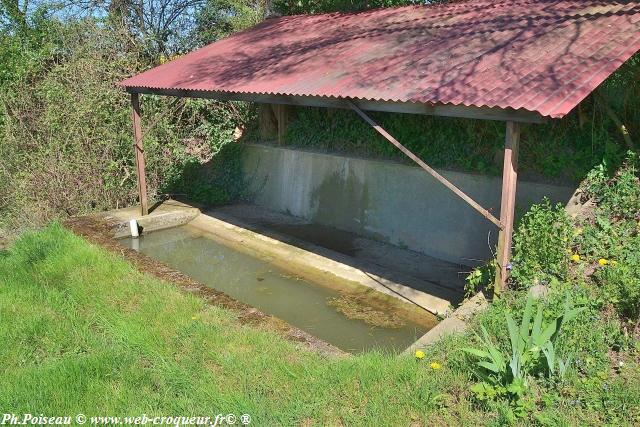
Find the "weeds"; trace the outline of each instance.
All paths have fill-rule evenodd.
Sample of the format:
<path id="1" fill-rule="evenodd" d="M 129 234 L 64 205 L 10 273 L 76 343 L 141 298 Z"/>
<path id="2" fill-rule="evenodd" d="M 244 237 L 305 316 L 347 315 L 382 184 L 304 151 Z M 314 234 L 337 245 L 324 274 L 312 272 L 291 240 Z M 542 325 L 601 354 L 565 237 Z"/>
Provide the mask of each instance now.
<path id="1" fill-rule="evenodd" d="M 551 206 L 547 199 L 540 204 L 532 206 L 520 222 L 514 237 L 514 254 L 512 262 L 513 268 L 511 276 L 518 285 L 525 287 L 530 287 L 537 284 L 547 284 L 553 280 L 566 280 L 569 268 L 569 250 L 571 246 L 572 228 L 571 222 L 562 205 Z"/>
<path id="2" fill-rule="evenodd" d="M 476 362 L 480 370 L 473 371 L 481 381 L 473 386 L 471 390 L 480 401 L 491 401 L 502 398 L 508 398 L 515 408 L 517 415 L 524 416 L 531 405 L 527 398 L 530 376 L 539 375 L 549 378 L 564 378 L 571 361 L 571 355 L 563 359 L 558 356 L 556 342 L 561 334 L 563 325 L 573 320 L 585 308 L 574 308 L 568 296 L 565 301 L 563 314 L 546 323 L 543 319 L 543 304 L 538 304 L 536 315 L 533 317 L 534 298 L 529 294 L 519 327 L 509 312 L 504 315 L 511 345 L 511 358 L 505 357 L 498 346 L 494 344 L 485 327 L 481 326 L 482 336 L 477 336 L 478 341 L 482 344 L 482 348 L 464 347 L 464 351 L 481 360 Z"/>

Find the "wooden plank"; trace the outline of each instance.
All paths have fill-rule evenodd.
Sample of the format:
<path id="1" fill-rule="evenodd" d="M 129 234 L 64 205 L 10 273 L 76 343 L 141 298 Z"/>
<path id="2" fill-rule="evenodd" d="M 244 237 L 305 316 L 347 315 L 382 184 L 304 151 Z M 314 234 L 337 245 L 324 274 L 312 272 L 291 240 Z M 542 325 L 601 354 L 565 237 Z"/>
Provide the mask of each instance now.
<path id="1" fill-rule="evenodd" d="M 547 119 L 538 113 L 525 110 L 504 109 L 500 108 L 458 106 L 441 104 L 433 105 L 421 103 L 405 102 L 357 100 L 357 102 L 348 99 L 310 96 L 267 95 L 263 94 L 238 93 L 173 89 L 130 88 L 126 91 L 134 93 L 196 98 L 213 99 L 224 101 L 242 101 L 273 104 L 349 109 L 351 102 L 356 103 L 364 111 L 377 111 L 465 118 L 488 120 L 508 121 L 532 123 L 544 123 Z"/>
<path id="2" fill-rule="evenodd" d="M 501 222 L 497 219 L 489 212 L 440 174 L 429 166 L 423 161 L 399 142 L 358 107 L 354 104 L 351 104 L 352 109 L 386 139 L 432 176 L 455 194 L 466 202 L 482 215 L 497 226 L 501 228 L 502 226 Z"/>
<path id="3" fill-rule="evenodd" d="M 512 122 L 507 122 L 506 127 L 505 148 L 503 168 L 503 175 L 501 205 L 500 219 L 504 227 L 500 230 L 498 239 L 497 262 L 494 292 L 498 295 L 506 286 L 509 273 L 509 266 L 511 251 L 514 221 L 515 211 L 515 203 L 518 163 L 518 154 L 520 134 L 520 124 Z"/>
<path id="4" fill-rule="evenodd" d="M 284 145 L 285 141 L 286 132 L 289 124 L 291 112 L 291 106 L 283 104 L 273 104 L 272 106 L 275 114 L 277 125 L 277 139 L 279 145 Z"/>
<path id="5" fill-rule="evenodd" d="M 264 141 L 269 141 L 275 139 L 277 136 L 277 122 L 272 104 L 260 104 L 258 109 L 259 115 L 259 131 L 260 139 Z"/>
<path id="6" fill-rule="evenodd" d="M 132 112 L 132 116 L 134 136 L 134 148 L 138 181 L 139 196 L 141 207 L 141 215 L 148 215 L 148 202 L 146 182 L 145 165 L 141 120 L 139 97 L 138 93 L 132 93 L 131 96 Z"/>

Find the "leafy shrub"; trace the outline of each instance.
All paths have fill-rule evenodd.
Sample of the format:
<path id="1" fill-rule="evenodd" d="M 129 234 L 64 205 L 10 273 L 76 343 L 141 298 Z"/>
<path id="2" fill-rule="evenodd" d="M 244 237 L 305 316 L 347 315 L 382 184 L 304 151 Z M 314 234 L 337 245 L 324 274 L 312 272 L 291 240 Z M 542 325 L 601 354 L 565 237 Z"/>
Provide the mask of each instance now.
<path id="1" fill-rule="evenodd" d="M 129 44 L 129 35 L 90 21 L 51 24 L 43 34 L 41 44 L 29 48 L 37 51 L 40 67 L 13 73 L 3 81 L 3 93 L 0 102 L 0 228 L 12 229 L 21 225 L 40 226 L 52 219 L 127 206 L 137 202 L 137 181 L 133 151 L 129 98 L 115 83 L 148 67 L 141 52 Z M 229 202 L 238 192 L 234 183 L 239 183 L 240 164 L 233 151 L 220 155 L 230 163 L 222 168 L 214 158 L 224 146 L 234 141 L 234 131 L 253 118 L 250 105 L 196 100 L 177 101 L 166 97 L 142 96 L 143 127 L 148 191 L 152 199 L 159 197 L 181 178 L 193 181 L 179 189 L 193 198 L 213 203 Z M 193 169 L 205 169 L 207 164 L 213 168 L 195 177 Z M 215 181 L 204 182 L 208 176 Z"/>
<path id="2" fill-rule="evenodd" d="M 482 335 L 477 337 L 483 348 L 466 347 L 462 350 L 479 359 L 476 363 L 480 369 L 474 373 L 481 381 L 473 386 L 472 391 L 480 401 L 508 398 L 516 408 L 516 414 L 522 415 L 531 405 L 525 398 L 531 376 L 537 374 L 549 377 L 563 378 L 571 361 L 571 355 L 564 359 L 560 358 L 556 350 L 556 343 L 565 323 L 572 321 L 585 308 L 574 308 L 568 296 L 565 300 L 562 313 L 546 323 L 543 317 L 543 305 L 538 303 L 537 312 L 533 318 L 534 301 L 532 296 L 528 295 L 520 326 L 516 324 L 511 314 L 507 312 L 505 316 L 511 347 L 511 357 L 506 357 L 493 341 L 484 326 L 481 326 Z"/>
<path id="3" fill-rule="evenodd" d="M 492 289 L 496 271 L 496 262 L 495 259 L 472 270 L 465 279 L 465 296 L 471 296 L 483 288 Z"/>
<path id="4" fill-rule="evenodd" d="M 211 162 L 203 164 L 196 160 L 190 160 L 183 165 L 179 174 L 168 183 L 164 191 L 173 194 L 184 194 L 190 200 L 206 205 L 216 205 L 228 203 L 241 197 L 245 188 L 245 179 L 242 173 L 241 157 L 243 150 L 243 145 L 236 143 L 231 143 L 222 147 Z"/>
<path id="5" fill-rule="evenodd" d="M 621 316 L 636 320 L 640 314 L 640 226 L 638 222 L 640 218 L 640 180 L 638 176 L 638 156 L 630 151 L 620 168 L 612 169 L 605 161 L 591 172 L 585 182 L 585 196 L 595 202 L 594 211 L 580 222 L 582 232 L 576 235 L 574 251 L 582 255 L 586 264 L 592 265 L 594 281 L 604 302 L 612 304 Z"/>
<path id="6" fill-rule="evenodd" d="M 573 234 L 571 221 L 566 214 L 563 206 L 559 204 L 553 208 L 546 198 L 541 204 L 533 205 L 522 219 L 514 236 L 514 253 L 512 262 L 513 268 L 511 277 L 519 286 L 526 287 L 555 280 L 564 281 L 567 277 L 570 258 L 568 254 L 571 246 L 571 239 Z"/>
<path id="7" fill-rule="evenodd" d="M 640 316 L 640 280 L 638 273 L 640 266 L 639 257 L 635 257 L 632 261 L 604 267 L 596 273 L 596 277 L 601 286 L 601 292 L 607 302 L 613 305 L 622 316 L 633 319 L 638 319 Z"/>
<path id="8" fill-rule="evenodd" d="M 374 112 L 370 115 L 404 145 L 432 166 L 443 168 L 449 168 L 493 175 L 500 175 L 502 168 L 502 156 L 505 128 L 503 123 L 478 120 Z M 524 126 L 522 133 L 521 171 L 525 176 L 533 174 L 538 177 L 555 177 L 576 182 L 581 181 L 590 169 L 599 163 L 603 156 L 618 158 L 623 151 L 622 147 L 609 132 L 605 124 L 593 128 L 581 127 L 575 117 L 569 117 L 559 122 L 542 125 Z M 296 113 L 296 120 L 290 124 L 286 138 L 288 145 L 342 152 L 371 157 L 407 160 L 399 152 L 351 111 L 300 107 Z M 592 148 L 592 138 L 601 143 Z M 555 141 L 552 146 L 547 143 L 551 140 Z M 580 143 L 588 140 L 590 144 Z"/>
<path id="9" fill-rule="evenodd" d="M 637 219 L 640 215 L 640 180 L 638 176 L 638 170 L 639 156 L 632 152 L 628 152 L 625 160 L 621 167 L 612 173 L 608 169 L 608 165 L 606 161 L 596 167 L 588 174 L 585 185 L 586 195 L 594 200 L 597 204 L 598 215 L 616 219 Z"/>

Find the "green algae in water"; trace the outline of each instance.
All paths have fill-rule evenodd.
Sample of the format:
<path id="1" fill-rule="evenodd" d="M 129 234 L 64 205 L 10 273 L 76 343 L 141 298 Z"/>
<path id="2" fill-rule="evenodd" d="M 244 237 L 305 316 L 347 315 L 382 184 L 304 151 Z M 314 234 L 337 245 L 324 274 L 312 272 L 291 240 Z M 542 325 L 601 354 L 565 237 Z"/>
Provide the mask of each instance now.
<path id="1" fill-rule="evenodd" d="M 202 283 L 287 322 L 345 351 L 356 352 L 377 349 L 392 351 L 402 351 L 427 331 L 424 327 L 410 321 L 397 319 L 374 308 L 368 309 L 364 301 L 345 301 L 344 296 L 329 288 L 286 272 L 267 262 L 237 251 L 215 241 L 197 229 L 186 226 L 146 234 L 137 239 L 121 239 L 123 244 L 186 274 Z M 381 319 L 372 319 L 379 314 Z"/>
<path id="2" fill-rule="evenodd" d="M 327 304 L 332 307 L 350 319 L 362 320 L 369 325 L 386 328 L 400 328 L 406 325 L 406 322 L 399 316 L 391 312 L 387 312 L 380 310 L 368 305 L 359 298 L 348 296 L 341 296 L 339 297 L 333 297 L 328 299 Z"/>

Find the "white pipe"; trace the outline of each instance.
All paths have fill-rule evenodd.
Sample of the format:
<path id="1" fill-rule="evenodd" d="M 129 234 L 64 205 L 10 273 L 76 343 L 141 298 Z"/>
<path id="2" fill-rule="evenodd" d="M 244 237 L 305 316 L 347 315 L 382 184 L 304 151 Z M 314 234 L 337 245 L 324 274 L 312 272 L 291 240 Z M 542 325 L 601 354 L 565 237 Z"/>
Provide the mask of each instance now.
<path id="1" fill-rule="evenodd" d="M 140 237 L 139 236 L 139 231 L 138 224 L 136 219 L 131 219 L 129 222 L 131 237 L 136 238 Z"/>

